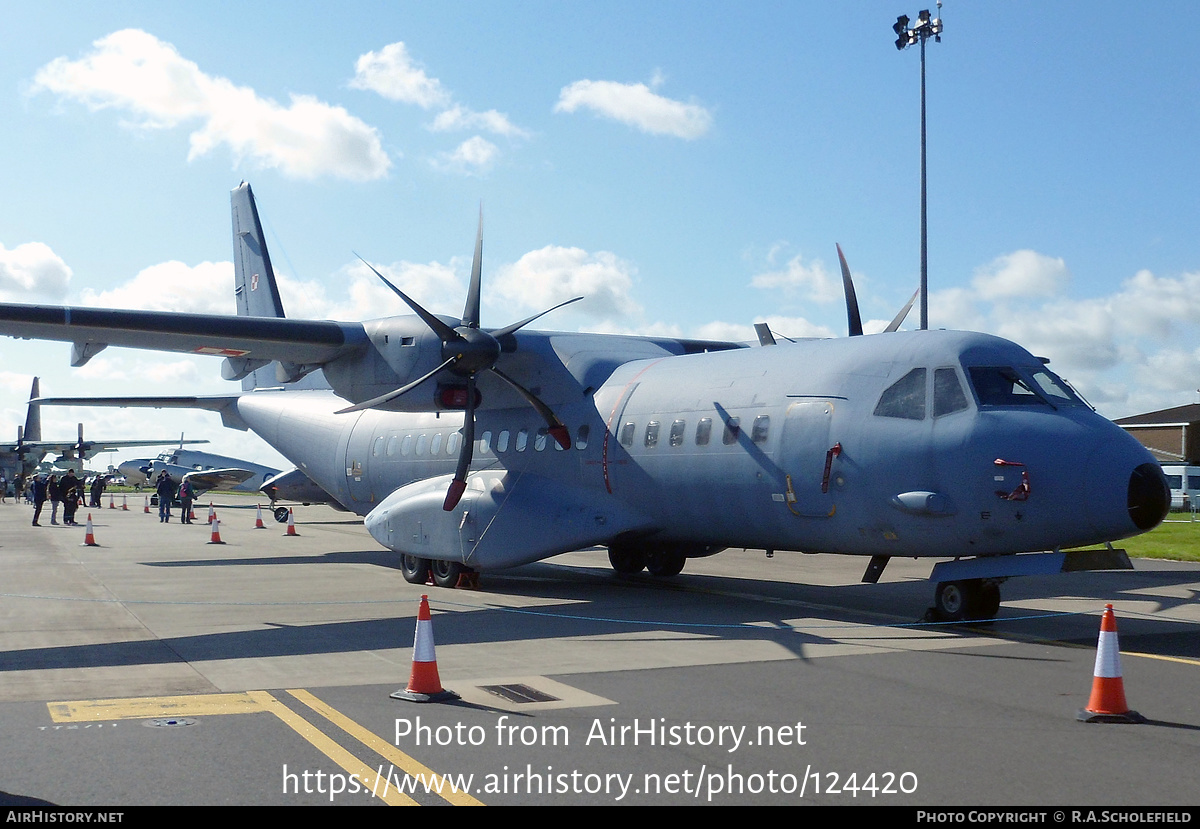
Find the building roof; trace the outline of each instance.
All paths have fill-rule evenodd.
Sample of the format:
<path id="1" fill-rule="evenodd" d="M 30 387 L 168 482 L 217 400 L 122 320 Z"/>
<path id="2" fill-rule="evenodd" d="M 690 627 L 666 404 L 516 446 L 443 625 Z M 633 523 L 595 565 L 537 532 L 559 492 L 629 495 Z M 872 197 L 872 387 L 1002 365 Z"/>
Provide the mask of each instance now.
<path id="1" fill-rule="evenodd" d="M 1121 426 L 1190 423 L 1200 422 L 1200 403 L 1164 409 L 1160 411 L 1131 416 L 1114 420 L 1116 424 Z"/>

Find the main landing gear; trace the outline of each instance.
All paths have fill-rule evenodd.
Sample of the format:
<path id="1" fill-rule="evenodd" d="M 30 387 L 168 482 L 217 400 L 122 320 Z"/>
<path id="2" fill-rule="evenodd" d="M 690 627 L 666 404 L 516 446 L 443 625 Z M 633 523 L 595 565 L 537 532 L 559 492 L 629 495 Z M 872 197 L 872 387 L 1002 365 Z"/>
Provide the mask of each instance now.
<path id="1" fill-rule="evenodd" d="M 431 575 L 435 584 L 440 587 L 451 588 L 457 586 L 462 575 L 474 572 L 471 568 L 458 562 L 439 560 L 434 560 L 403 554 L 401 558 L 401 572 L 406 581 L 413 584 L 425 585 Z"/>
<path id="2" fill-rule="evenodd" d="M 672 547 L 647 547 L 615 544 L 609 547 L 609 561 L 615 572 L 624 575 L 631 575 L 646 569 L 652 576 L 665 578 L 678 575 L 684 567 L 688 556 L 683 549 Z"/>
<path id="3" fill-rule="evenodd" d="M 1001 600 L 999 585 L 999 581 L 992 579 L 965 579 L 963 580 L 942 582 L 938 584 L 935 595 L 935 605 L 931 612 L 936 621 L 958 622 L 974 620 L 985 621 L 994 618 L 999 609 Z"/>

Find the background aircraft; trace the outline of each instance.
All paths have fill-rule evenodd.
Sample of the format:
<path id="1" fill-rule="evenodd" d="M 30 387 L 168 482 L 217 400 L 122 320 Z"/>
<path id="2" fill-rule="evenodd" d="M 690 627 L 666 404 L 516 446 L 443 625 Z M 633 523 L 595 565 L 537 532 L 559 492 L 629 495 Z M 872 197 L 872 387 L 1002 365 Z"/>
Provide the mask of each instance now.
<path id="1" fill-rule="evenodd" d="M 198 493 L 218 488 L 232 491 L 257 492 L 267 480 L 279 474 L 279 470 L 240 459 L 194 450 L 188 450 L 181 447 L 163 453 L 152 459 L 133 459 L 121 464 L 117 467 L 131 485 L 140 486 L 153 482 L 161 471 L 166 470 L 177 483 L 186 476 L 193 484 Z"/>
<path id="2" fill-rule="evenodd" d="M 41 437 L 41 418 L 39 402 L 39 377 L 33 377 L 25 425 L 18 427 L 16 443 L 0 444 L 0 468 L 10 485 L 18 475 L 26 477 L 35 472 L 48 453 L 57 453 L 54 467 L 64 470 L 70 468 L 79 473 L 83 472 L 83 462 L 98 454 L 124 448 L 169 444 L 177 441 L 153 439 L 136 439 L 111 441 L 85 440 L 83 423 L 78 424 L 77 438 L 72 441 L 44 441 Z M 198 444 L 208 443 L 208 440 L 190 440 L 186 443 Z"/>
<path id="3" fill-rule="evenodd" d="M 875 581 L 891 555 L 957 557 L 935 567 L 936 609 L 942 618 L 992 617 L 1000 605 L 999 582 L 1013 575 L 1098 565 L 1057 551 L 1131 536 L 1157 525 L 1170 503 L 1163 472 L 1139 443 L 1095 412 L 1037 358 L 1014 343 L 989 335 L 950 331 L 888 332 L 865 337 L 847 290 L 851 337 L 748 348 L 729 342 L 530 331 L 524 327 L 540 315 L 490 331 L 480 323 L 482 232 L 477 233 L 471 279 L 461 319 L 434 316 L 389 284 L 416 314 L 355 323 L 285 319 L 250 188 L 243 183 L 232 196 L 238 317 L 0 304 L 0 333 L 72 341 L 74 366 L 108 345 L 224 355 L 223 377 L 243 380 L 243 394 L 202 398 L 139 398 L 139 405 L 199 407 L 220 412 L 225 425 L 253 429 L 345 507 L 364 516 L 374 538 L 403 555 L 406 578 L 452 585 L 465 568 L 502 569 L 593 544 L 607 545 L 616 571 L 678 574 L 687 560 L 733 546 L 871 556 L 864 580 Z M 320 370 L 333 390 L 281 388 Z"/>

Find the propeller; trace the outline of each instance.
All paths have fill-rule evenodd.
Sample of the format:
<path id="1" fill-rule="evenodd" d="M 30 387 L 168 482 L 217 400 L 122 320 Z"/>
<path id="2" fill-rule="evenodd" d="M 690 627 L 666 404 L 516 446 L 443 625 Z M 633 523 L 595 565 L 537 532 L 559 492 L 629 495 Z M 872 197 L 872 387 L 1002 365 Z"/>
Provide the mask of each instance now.
<path id="1" fill-rule="evenodd" d="M 480 328 L 480 306 L 482 243 L 482 215 L 481 211 L 475 246 L 470 283 L 462 317 L 457 327 L 452 327 L 425 309 L 394 285 L 366 260 L 359 257 L 383 283 L 403 300 L 441 340 L 443 363 L 416 380 L 383 395 L 339 410 L 338 414 L 364 410 L 384 404 L 414 389 L 445 370 L 466 380 L 466 395 L 463 441 L 455 474 L 446 495 L 442 509 L 450 512 L 457 505 L 466 487 L 466 477 L 471 462 L 474 442 L 477 374 L 488 370 L 515 390 L 547 423 L 549 433 L 564 450 L 571 446 L 569 430 L 546 404 L 495 365 L 501 353 L 500 339 L 513 333 L 547 313 L 582 299 L 577 296 L 516 323 L 489 331 Z"/>
<path id="2" fill-rule="evenodd" d="M 837 247 L 846 301 L 848 320 L 848 330 L 850 336 L 860 336 L 864 334 L 857 298 L 848 264 L 839 243 Z M 918 289 L 886 328 L 884 332 L 893 332 L 897 331 L 911 309 L 919 293 Z"/>

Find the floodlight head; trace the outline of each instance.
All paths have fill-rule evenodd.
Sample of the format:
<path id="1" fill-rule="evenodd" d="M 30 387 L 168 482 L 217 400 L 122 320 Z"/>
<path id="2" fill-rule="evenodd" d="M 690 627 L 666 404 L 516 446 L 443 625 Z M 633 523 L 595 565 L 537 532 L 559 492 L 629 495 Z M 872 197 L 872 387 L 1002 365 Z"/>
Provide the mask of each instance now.
<path id="1" fill-rule="evenodd" d="M 898 17 L 896 22 L 893 27 L 894 32 L 898 35 L 902 35 L 907 28 L 909 21 L 909 19 L 905 14 Z M 898 45 L 900 44 L 897 40 L 898 48 L 903 48 Z"/>
<path id="2" fill-rule="evenodd" d="M 931 16 L 929 10 L 926 9 L 919 12 L 918 19 L 921 24 L 925 24 L 929 22 Z"/>

